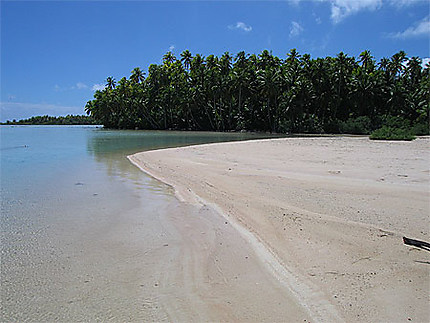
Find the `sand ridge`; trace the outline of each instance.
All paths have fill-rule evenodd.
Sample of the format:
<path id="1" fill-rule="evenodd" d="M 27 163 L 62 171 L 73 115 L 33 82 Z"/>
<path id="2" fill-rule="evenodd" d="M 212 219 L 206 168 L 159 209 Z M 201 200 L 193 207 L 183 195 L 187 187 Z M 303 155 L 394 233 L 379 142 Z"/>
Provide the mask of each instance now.
<path id="1" fill-rule="evenodd" d="M 257 242 L 248 241 L 259 256 L 271 254 L 279 265 L 298 280 L 285 287 L 312 313 L 315 321 L 331 321 L 341 319 L 348 321 L 429 321 L 429 252 L 402 245 L 401 235 L 429 241 L 429 138 L 420 138 L 412 142 L 376 142 L 363 138 L 291 138 L 202 145 L 141 153 L 129 157 L 132 162 L 151 175 L 173 186 L 182 199 L 189 202 L 210 205 L 229 219 L 245 237 L 247 231 Z M 263 256 L 260 260 L 270 272 Z M 264 247 L 262 252 L 258 251 L 258 243 Z M 316 300 L 310 296 L 319 294 Z"/>

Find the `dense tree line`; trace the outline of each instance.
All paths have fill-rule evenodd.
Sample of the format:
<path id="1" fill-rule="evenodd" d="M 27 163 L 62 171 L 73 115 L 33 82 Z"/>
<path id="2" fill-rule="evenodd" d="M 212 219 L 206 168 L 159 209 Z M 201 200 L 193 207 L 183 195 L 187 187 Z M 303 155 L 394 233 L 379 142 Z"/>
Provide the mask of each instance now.
<path id="1" fill-rule="evenodd" d="M 429 109 L 429 64 L 423 69 L 421 59 L 417 57 L 407 58 L 405 52 L 401 51 L 390 58 L 383 58 L 377 63 L 369 51 L 364 51 L 356 59 L 341 52 L 335 57 L 313 58 L 308 54 L 301 55 L 293 48 L 283 60 L 264 50 L 258 55 L 240 52 L 234 57 L 227 52 L 220 57 L 212 55 L 205 57 L 197 53 L 194 57 L 187 49 L 178 58 L 168 51 L 163 57 L 163 64 L 150 64 L 147 75 L 139 68 L 135 68 L 128 79 L 124 77 L 117 82 L 113 77 L 108 77 L 105 90 L 95 92 L 94 99 L 86 104 L 85 111 L 108 128 L 155 129 L 176 129 L 221 131 L 242 130 L 280 132 L 339 133 L 368 133 L 384 125 L 413 128 L 416 134 L 428 133 Z"/>
<path id="2" fill-rule="evenodd" d="M 74 115 L 60 116 L 58 117 L 45 115 L 43 116 L 35 116 L 27 119 L 15 120 L 10 121 L 10 120 L 2 124 L 11 125 L 93 125 L 98 124 L 95 119 L 91 116 L 81 115 Z"/>

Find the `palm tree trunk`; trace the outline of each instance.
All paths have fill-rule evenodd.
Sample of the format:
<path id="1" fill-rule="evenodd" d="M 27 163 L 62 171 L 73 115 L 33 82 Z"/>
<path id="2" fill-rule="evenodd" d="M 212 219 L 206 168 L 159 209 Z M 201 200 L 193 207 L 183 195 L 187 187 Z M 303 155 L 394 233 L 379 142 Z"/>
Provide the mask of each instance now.
<path id="1" fill-rule="evenodd" d="M 273 132 L 272 124 L 271 119 L 270 102 L 270 98 L 268 98 L 267 101 L 267 109 L 268 117 L 270 132 Z"/>

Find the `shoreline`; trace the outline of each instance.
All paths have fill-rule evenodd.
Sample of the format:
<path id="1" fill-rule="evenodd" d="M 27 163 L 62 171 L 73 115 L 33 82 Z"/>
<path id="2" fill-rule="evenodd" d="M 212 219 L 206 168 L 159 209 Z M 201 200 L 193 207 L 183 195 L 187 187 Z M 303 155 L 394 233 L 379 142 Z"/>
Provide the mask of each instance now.
<path id="1" fill-rule="evenodd" d="M 290 138 L 255 140 L 241 142 L 209 144 L 139 153 L 128 157 L 130 161 L 146 173 L 174 188 L 176 197 L 191 204 L 209 205 L 232 223 L 237 231 L 248 241 L 268 270 L 277 264 L 281 267 L 280 271 L 273 273 L 277 280 L 287 277 L 286 285 L 299 302 L 306 306 L 316 321 L 334 321 L 344 319 L 351 321 L 390 320 L 403 318 L 426 319 L 430 316 L 425 304 L 428 297 L 422 287 L 428 285 L 428 269 L 413 263 L 416 251 L 398 243 L 404 230 L 413 238 L 428 238 L 427 232 L 410 229 L 425 226 L 428 198 L 425 191 L 429 180 L 422 174 L 423 160 L 428 159 L 429 138 L 418 138 L 411 152 L 419 153 L 415 160 L 421 158 L 418 171 L 412 171 L 413 175 L 397 174 L 401 169 L 410 172 L 416 165 L 404 168 L 401 149 L 412 143 L 370 141 L 361 137 Z M 390 220 L 389 209 L 406 203 L 408 208 L 417 201 L 420 205 L 408 214 L 409 218 Z M 369 157 L 376 165 L 364 163 L 366 167 L 356 164 L 355 149 L 362 150 L 362 154 Z M 397 274 L 400 281 L 409 277 L 415 282 L 410 287 L 394 282 L 393 274 Z M 363 218 L 353 215 L 349 208 L 365 206 L 366 202 L 371 206 L 364 207 Z M 384 169 L 384 155 L 396 157 L 390 167 Z M 417 288 L 420 301 L 412 302 L 409 298 L 417 298 L 411 291 Z M 281 196 L 272 186 L 289 194 Z M 318 290 L 320 295 L 317 301 L 311 298 Z M 419 257 L 425 259 L 429 257 L 420 251 Z M 402 302 L 391 299 L 396 294 Z M 372 210 L 378 214 L 377 220 L 372 215 Z M 352 198 L 359 200 L 348 205 Z M 306 149 L 306 144 L 317 151 Z M 417 193 L 417 200 L 411 201 Z M 418 217 L 414 215 L 418 209 Z"/>
<path id="2" fill-rule="evenodd" d="M 312 285 L 305 281 L 303 277 L 292 268 L 286 268 L 274 252 L 268 248 L 258 235 L 250 231 L 237 220 L 228 216 L 220 207 L 196 195 L 190 188 L 187 193 L 187 197 L 184 197 L 177 185 L 170 183 L 165 179 L 154 174 L 140 165 L 132 156 L 126 156 L 134 166 L 138 167 L 142 171 L 155 179 L 173 188 L 175 195 L 180 202 L 187 203 L 201 207 L 209 207 L 231 224 L 235 230 L 252 248 L 267 271 L 271 273 L 282 285 L 286 287 L 291 294 L 306 310 L 313 322 L 341 322 L 343 321 L 334 306 L 320 295 L 321 293 L 316 286 Z M 210 144 L 204 144 L 199 146 L 212 145 Z M 157 151 L 165 150 L 164 148 Z"/>

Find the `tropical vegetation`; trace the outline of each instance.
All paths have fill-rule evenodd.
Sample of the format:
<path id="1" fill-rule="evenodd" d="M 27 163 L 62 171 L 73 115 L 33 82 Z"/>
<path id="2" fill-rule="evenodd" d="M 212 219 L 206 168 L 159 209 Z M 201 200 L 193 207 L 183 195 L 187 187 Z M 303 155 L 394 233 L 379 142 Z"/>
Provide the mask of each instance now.
<path id="1" fill-rule="evenodd" d="M 313 58 L 308 54 L 301 55 L 293 48 L 284 58 L 280 58 L 265 50 L 258 55 L 241 52 L 234 56 L 227 52 L 219 57 L 212 55 L 205 57 L 199 54 L 193 55 L 186 49 L 178 58 L 170 51 L 164 55 L 162 63 L 149 65 L 147 75 L 138 66 L 132 71 L 130 76 L 121 78 L 118 82 L 112 77 L 107 77 L 105 89 L 95 92 L 94 99 L 87 103 L 85 109 L 87 114 L 100 121 L 105 127 L 125 129 L 167 129 L 229 131 L 245 130 L 284 133 L 339 133 L 368 134 L 395 121 L 404 129 L 416 135 L 429 133 L 430 90 L 429 63 L 424 68 L 419 57 L 407 57 L 405 52 L 401 51 L 388 58 L 382 58 L 378 63 L 368 50 L 364 51 L 356 58 L 341 52 L 334 57 Z"/>
<path id="2" fill-rule="evenodd" d="M 74 115 L 60 116 L 58 117 L 45 115 L 43 116 L 35 116 L 27 119 L 15 120 L 9 120 L 2 124 L 9 125 L 92 125 L 99 124 L 92 116 L 80 115 Z"/>

